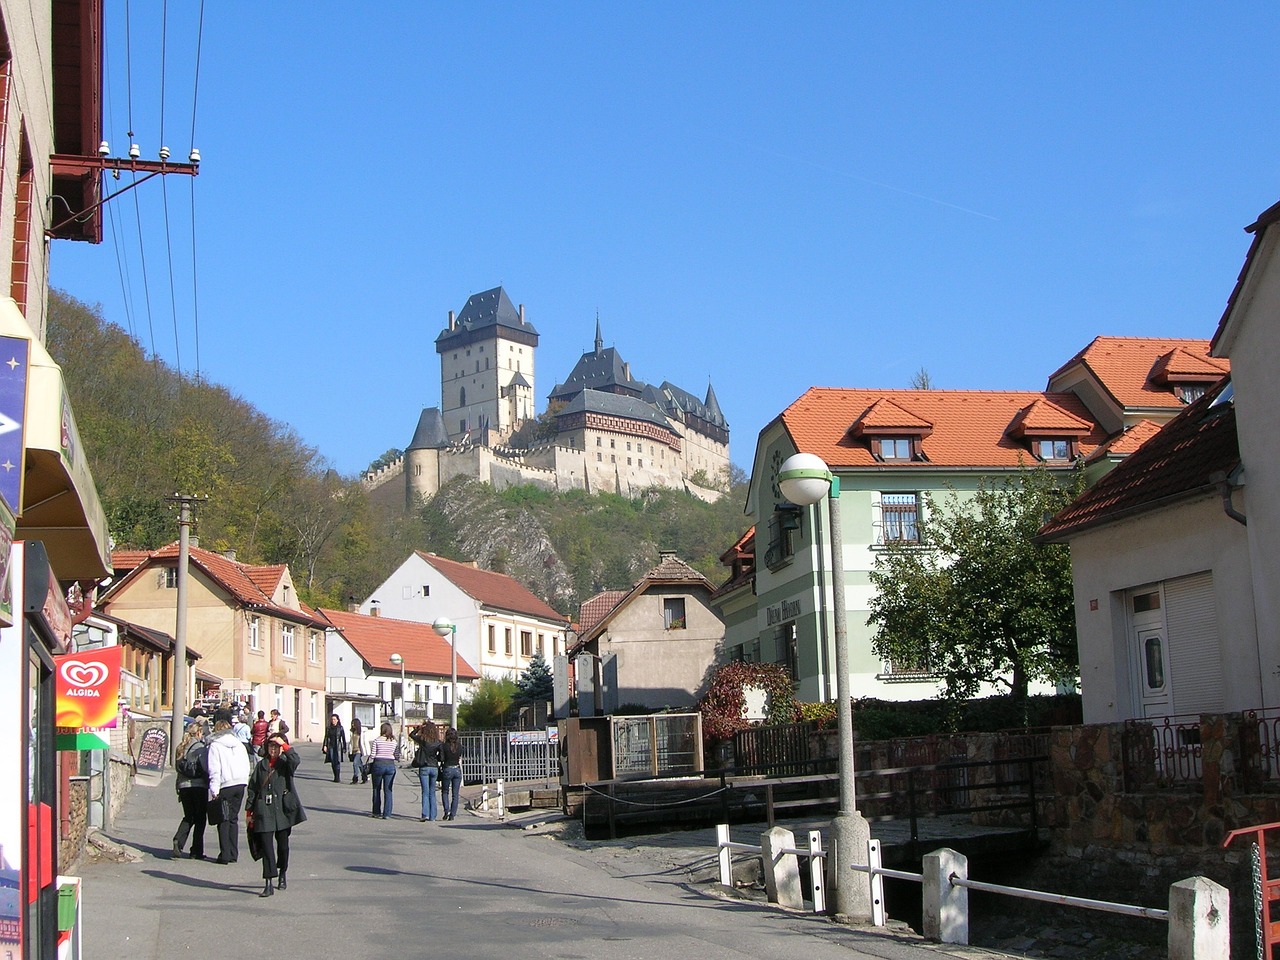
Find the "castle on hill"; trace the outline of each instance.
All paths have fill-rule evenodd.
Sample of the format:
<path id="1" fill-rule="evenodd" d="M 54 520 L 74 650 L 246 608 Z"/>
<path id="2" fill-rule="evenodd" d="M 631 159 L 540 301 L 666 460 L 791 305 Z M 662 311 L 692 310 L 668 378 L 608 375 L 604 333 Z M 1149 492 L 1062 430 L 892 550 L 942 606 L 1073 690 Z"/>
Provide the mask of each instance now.
<path id="1" fill-rule="evenodd" d="M 551 391 L 544 416 L 536 414 L 535 369 L 539 333 L 525 318 L 524 306 L 515 307 L 502 286 L 470 296 L 459 315 L 449 310 L 447 325 L 434 342 L 440 359 L 441 405 L 424 409 L 402 458 L 362 478 L 370 495 L 389 502 L 402 496 L 406 509 L 413 509 L 458 475 L 486 481 L 498 489 L 530 483 L 551 490 L 578 489 L 632 496 L 653 485 L 682 489 L 709 501 L 717 498 L 727 483 L 729 467 L 729 428 L 710 384 L 703 400 L 665 380 L 659 387 L 633 378 L 629 364 L 612 347 L 605 348 L 597 318 L 594 349 L 582 355 L 567 378 Z"/>

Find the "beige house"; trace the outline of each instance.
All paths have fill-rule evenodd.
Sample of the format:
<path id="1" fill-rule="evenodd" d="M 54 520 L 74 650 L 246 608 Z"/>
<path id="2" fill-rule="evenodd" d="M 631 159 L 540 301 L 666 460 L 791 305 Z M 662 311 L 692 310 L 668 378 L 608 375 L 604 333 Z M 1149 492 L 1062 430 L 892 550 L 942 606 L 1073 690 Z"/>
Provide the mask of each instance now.
<path id="1" fill-rule="evenodd" d="M 1203 713 L 1280 708 L 1280 471 L 1274 442 L 1280 422 L 1280 401 L 1273 384 L 1280 343 L 1280 261 L 1276 253 L 1280 208 L 1277 204 L 1249 228 L 1255 238 L 1211 346 L 1212 357 L 1223 369 L 1230 358 L 1230 378 L 1221 377 L 1187 408 L 1042 530 L 1041 540 L 1070 543 L 1085 719 L 1088 723 L 1156 717 L 1192 717 Z"/>
<path id="2" fill-rule="evenodd" d="M 295 740 L 321 740 L 325 715 L 325 635 L 328 624 L 299 602 L 287 565 L 254 566 L 193 546 L 189 560 L 187 641 L 202 652 L 201 668 L 222 678 L 221 696 L 247 702 L 253 710 L 279 710 L 290 726 Z M 178 546 L 174 544 L 147 554 L 106 593 L 100 606 L 109 615 L 157 630 L 171 631 L 175 628 Z M 126 566 L 135 563 L 136 554 L 123 560 Z"/>
<path id="3" fill-rule="evenodd" d="M 698 699 L 725 637 L 723 622 L 711 604 L 713 585 L 702 575 L 669 552 L 663 552 L 660 563 L 641 578 L 630 591 L 608 591 L 583 603 L 580 615 L 580 632 L 570 651 L 571 659 L 586 654 L 595 659 L 596 688 L 610 691 L 605 707 L 637 705 L 649 708 L 691 707 Z"/>

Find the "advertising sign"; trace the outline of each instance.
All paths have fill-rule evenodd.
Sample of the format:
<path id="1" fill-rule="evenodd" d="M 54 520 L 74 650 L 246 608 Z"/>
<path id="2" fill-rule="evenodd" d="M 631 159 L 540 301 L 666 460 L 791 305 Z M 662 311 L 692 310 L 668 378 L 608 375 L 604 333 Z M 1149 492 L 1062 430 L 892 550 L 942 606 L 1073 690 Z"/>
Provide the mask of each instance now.
<path id="1" fill-rule="evenodd" d="M 139 772 L 161 774 L 167 765 L 169 736 L 168 728 L 164 726 L 150 726 L 144 730 L 136 754 L 135 761 Z"/>
<path id="2" fill-rule="evenodd" d="M 56 670 L 56 724 L 60 727 L 83 728 L 114 728 L 117 722 L 122 650 L 118 645 L 104 648 L 55 657 Z"/>
<path id="3" fill-rule="evenodd" d="M 21 508 L 24 443 L 24 430 L 27 390 L 30 341 L 24 338 L 0 335 L 0 499 L 16 514 Z"/>

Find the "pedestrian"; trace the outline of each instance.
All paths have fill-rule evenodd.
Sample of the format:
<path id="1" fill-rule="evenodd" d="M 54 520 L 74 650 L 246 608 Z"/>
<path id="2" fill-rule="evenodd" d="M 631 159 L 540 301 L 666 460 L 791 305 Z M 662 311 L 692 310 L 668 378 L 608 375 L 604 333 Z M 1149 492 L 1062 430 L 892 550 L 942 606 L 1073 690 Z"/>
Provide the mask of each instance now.
<path id="1" fill-rule="evenodd" d="M 273 708 L 270 712 L 271 716 L 268 722 L 268 737 L 278 733 L 290 734 L 290 727 L 281 715 L 278 709 Z"/>
<path id="2" fill-rule="evenodd" d="M 412 730 L 410 736 L 418 745 L 412 765 L 417 771 L 421 787 L 421 813 L 420 822 L 436 821 L 438 813 L 436 788 L 441 758 L 441 744 L 438 727 L 431 720 L 427 720 Z"/>
<path id="3" fill-rule="evenodd" d="M 246 829 L 259 839 L 264 887 L 258 896 L 268 897 L 274 894 L 272 881 L 277 880 L 275 888 L 287 890 L 287 871 L 290 860 L 290 839 L 292 827 L 306 820 L 306 814 L 297 796 L 294 775 L 300 759 L 296 751 L 291 747 L 286 734 L 277 734 L 269 738 L 265 746 L 265 756 L 259 760 L 250 778 L 246 794 Z"/>
<path id="4" fill-rule="evenodd" d="M 353 717 L 350 733 L 350 756 L 353 766 L 353 773 L 352 784 L 359 782 L 363 783 L 368 781 L 368 774 L 367 763 L 369 734 L 363 728 L 359 718 Z"/>
<path id="5" fill-rule="evenodd" d="M 202 718 L 188 725 L 176 753 L 176 790 L 183 814 L 173 841 L 173 859 L 180 858 L 189 835 L 191 840 L 190 858 L 204 860 L 204 843 L 208 798 L 208 724 Z"/>
<path id="6" fill-rule="evenodd" d="M 244 747 L 248 755 L 252 758 L 254 754 L 252 743 L 252 729 L 238 709 L 233 707 L 233 723 L 232 728 L 235 735 Z"/>
<path id="7" fill-rule="evenodd" d="M 249 757 L 231 728 L 232 722 L 230 711 L 221 709 L 214 713 L 213 735 L 208 748 L 209 801 L 208 820 L 211 825 L 216 825 L 219 839 L 219 855 L 216 862 L 224 864 L 238 861 L 239 816 L 250 771 Z"/>
<path id="8" fill-rule="evenodd" d="M 391 816 L 393 785 L 396 773 L 395 759 L 396 743 L 391 723 L 384 721 L 380 728 L 380 735 L 371 741 L 368 757 L 371 762 L 372 788 L 372 817 L 386 819 Z"/>
<path id="9" fill-rule="evenodd" d="M 260 755 L 269 733 L 269 723 L 265 718 L 264 710 L 257 710 L 256 719 L 251 726 L 251 755 L 256 756 Z"/>
<path id="10" fill-rule="evenodd" d="M 341 783 L 340 767 L 343 756 L 347 751 L 347 743 L 346 734 L 339 717 L 336 713 L 331 715 L 330 724 L 326 729 L 322 744 L 322 748 L 326 762 L 330 764 L 333 774 L 333 783 Z"/>
<path id="11" fill-rule="evenodd" d="M 447 821 L 455 820 L 462 783 L 461 752 L 457 730 L 451 726 L 446 732 L 441 748 L 441 762 L 440 779 L 443 819 Z"/>

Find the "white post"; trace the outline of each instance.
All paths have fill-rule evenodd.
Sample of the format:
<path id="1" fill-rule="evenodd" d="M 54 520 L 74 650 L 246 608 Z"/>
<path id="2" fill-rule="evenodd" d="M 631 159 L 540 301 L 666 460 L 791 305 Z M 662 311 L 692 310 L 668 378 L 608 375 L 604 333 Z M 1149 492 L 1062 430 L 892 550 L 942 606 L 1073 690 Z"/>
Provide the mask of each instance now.
<path id="1" fill-rule="evenodd" d="M 793 853 L 781 852 L 795 849 L 795 838 L 793 832 L 782 827 L 776 826 L 760 835 L 768 901 L 790 909 L 803 910 L 803 898 L 799 874 L 798 857 Z"/>
<path id="2" fill-rule="evenodd" d="M 809 874 L 813 898 L 813 911 L 820 914 L 826 912 L 826 903 L 824 882 L 825 872 L 825 859 L 823 852 L 821 831 L 813 830 L 808 832 Z"/>
<path id="3" fill-rule="evenodd" d="M 729 824 L 717 824 L 716 831 L 720 878 L 721 886 L 733 888 L 732 863 L 732 852 L 728 845 L 730 841 Z"/>
<path id="4" fill-rule="evenodd" d="M 1198 876 L 1174 883 L 1170 888 L 1169 903 L 1168 955 L 1171 960 L 1230 960 L 1230 929 L 1229 890 L 1206 877 Z"/>
<path id="5" fill-rule="evenodd" d="M 500 819 L 505 819 L 505 784 L 503 779 L 497 779 L 497 795 L 498 813 Z"/>
<path id="6" fill-rule="evenodd" d="M 489 787 L 487 783 L 482 788 L 481 802 L 480 809 L 484 812 L 488 812 L 489 808 Z"/>
<path id="7" fill-rule="evenodd" d="M 872 923 L 877 926 L 885 926 L 887 916 L 884 895 L 884 887 L 883 876 L 878 872 L 882 865 L 881 849 L 879 840 L 872 839 L 868 843 L 868 859 L 872 915 Z"/>
<path id="8" fill-rule="evenodd" d="M 968 888 L 951 884 L 952 874 L 967 880 L 967 857 L 949 848 L 942 848 L 924 856 L 922 865 L 923 887 L 923 933 L 926 938 L 938 942 L 968 944 Z"/>

